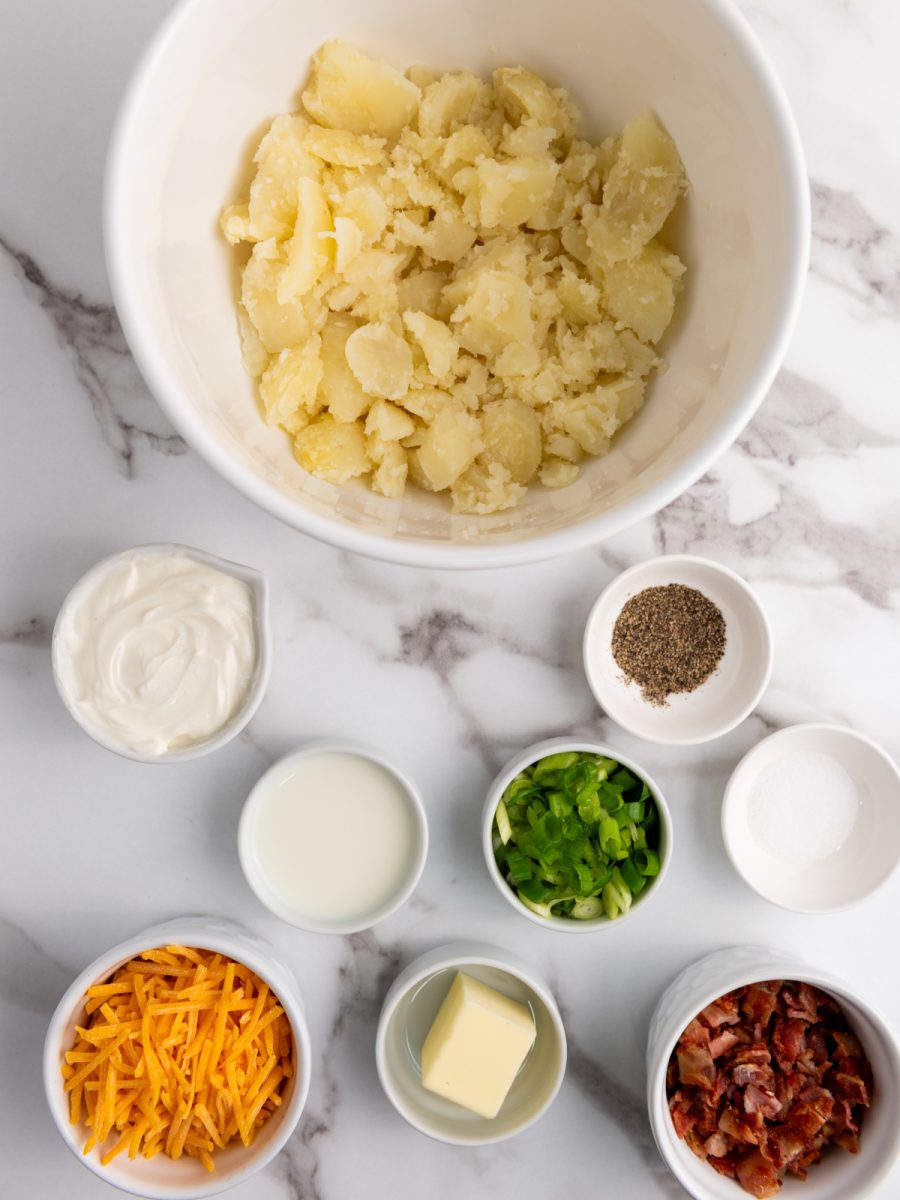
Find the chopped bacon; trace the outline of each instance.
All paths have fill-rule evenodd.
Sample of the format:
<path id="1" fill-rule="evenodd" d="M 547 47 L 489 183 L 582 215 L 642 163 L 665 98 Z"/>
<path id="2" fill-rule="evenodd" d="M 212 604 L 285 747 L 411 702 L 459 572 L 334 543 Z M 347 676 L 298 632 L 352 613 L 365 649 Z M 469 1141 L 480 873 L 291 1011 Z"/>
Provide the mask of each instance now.
<path id="1" fill-rule="evenodd" d="M 864 1082 L 859 1076 L 842 1072 L 838 1072 L 829 1078 L 835 1093 L 839 1098 L 847 1100 L 850 1104 L 868 1107 L 870 1103 L 868 1091 Z"/>
<path id="2" fill-rule="evenodd" d="M 680 1082 L 684 1085 L 693 1085 L 707 1091 L 712 1090 L 716 1077 L 716 1068 L 708 1046 L 689 1044 L 677 1050 L 677 1056 Z"/>
<path id="3" fill-rule="evenodd" d="M 747 988 L 741 1003 L 742 1010 L 751 1024 L 765 1028 L 775 1009 L 780 984 L 776 981 L 753 984 Z"/>
<path id="4" fill-rule="evenodd" d="M 731 1025 L 736 1024 L 740 1021 L 741 1015 L 739 1010 L 738 1001 L 735 993 L 731 993 L 706 1006 L 700 1015 L 710 1028 L 716 1029 L 723 1025 Z"/>
<path id="5" fill-rule="evenodd" d="M 740 1040 L 736 1034 L 729 1029 L 725 1029 L 709 1042 L 709 1049 L 712 1056 L 715 1059 L 720 1057 L 735 1046 L 740 1044 Z"/>
<path id="6" fill-rule="evenodd" d="M 793 1067 L 804 1050 L 806 1044 L 805 1039 L 806 1023 L 800 1019 L 776 1017 L 771 1039 L 774 1056 L 781 1070 L 787 1070 Z"/>
<path id="7" fill-rule="evenodd" d="M 873 1083 L 871 1067 L 835 999 L 804 982 L 766 981 L 735 990 L 710 1004 L 688 1025 L 674 1050 L 666 1077 L 670 1109 L 676 1134 L 719 1173 L 737 1180 L 746 1192 L 759 1197 L 775 1196 L 787 1172 L 801 1180 L 832 1143 L 854 1154 L 859 1148 L 858 1124 L 871 1101 Z"/>
<path id="8" fill-rule="evenodd" d="M 775 1196 L 781 1187 L 781 1181 L 771 1163 L 766 1160 L 761 1153 L 757 1151 L 748 1155 L 737 1167 L 737 1178 L 743 1188 L 752 1195 L 759 1198 Z"/>
<path id="9" fill-rule="evenodd" d="M 760 1087 L 755 1084 L 749 1084 L 744 1091 L 743 1101 L 745 1112 L 749 1114 L 762 1113 L 764 1117 L 774 1118 L 782 1111 L 782 1104 L 773 1093 L 767 1088 Z"/>
<path id="10" fill-rule="evenodd" d="M 704 1149 L 707 1156 L 716 1157 L 720 1158 L 725 1156 L 731 1148 L 731 1143 L 724 1133 L 718 1131 L 706 1140 L 704 1144 Z"/>

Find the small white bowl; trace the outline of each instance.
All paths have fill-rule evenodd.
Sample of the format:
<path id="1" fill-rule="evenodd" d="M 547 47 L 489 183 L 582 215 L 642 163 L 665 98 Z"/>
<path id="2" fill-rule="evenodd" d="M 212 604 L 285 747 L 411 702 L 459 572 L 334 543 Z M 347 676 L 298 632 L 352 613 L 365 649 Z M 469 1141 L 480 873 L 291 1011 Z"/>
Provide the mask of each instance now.
<path id="1" fill-rule="evenodd" d="M 95 959 L 67 989 L 51 1018 L 45 1040 L 43 1058 L 43 1082 L 50 1111 L 59 1133 L 76 1158 L 104 1181 L 124 1191 L 153 1200 L 194 1200 L 224 1191 L 249 1178 L 276 1156 L 297 1126 L 307 1098 L 311 1075 L 311 1044 L 300 991 L 289 967 L 281 962 L 267 942 L 237 924 L 215 917 L 190 917 L 177 919 L 146 929 Z M 85 992 L 89 986 L 106 981 L 118 968 L 141 951 L 176 944 L 219 952 L 247 966 L 269 985 L 286 1013 L 293 1036 L 297 1071 L 280 1107 L 261 1127 L 250 1147 L 235 1144 L 215 1153 L 215 1171 L 208 1173 L 199 1161 L 187 1155 L 176 1161 L 160 1154 L 149 1160 L 139 1155 L 134 1161 L 122 1153 L 104 1167 L 96 1150 L 85 1156 L 81 1152 L 89 1132 L 83 1126 L 70 1124 L 68 1100 L 61 1071 L 66 1051 L 72 1047 L 76 1025 L 83 1021 Z"/>
<path id="2" fill-rule="evenodd" d="M 870 739 L 846 727 L 823 724 L 806 724 L 789 727 L 765 738 L 743 757 L 726 786 L 722 809 L 722 831 L 726 850 L 735 868 L 748 885 L 768 901 L 792 911 L 813 914 L 836 912 L 863 900 L 886 882 L 900 862 L 900 771 L 886 753 Z M 843 841 L 824 857 L 800 865 L 776 856 L 757 840 L 750 821 L 753 801 L 761 775 L 794 755 L 806 753 L 827 756 L 851 778 L 860 800 L 856 819 Z"/>
<path id="3" fill-rule="evenodd" d="M 65 707 L 76 722 L 97 744 L 127 759 L 152 764 L 186 761 L 203 756 L 227 744 L 246 726 L 260 705 L 269 682 L 272 660 L 272 646 L 268 607 L 269 589 L 266 577 L 253 568 L 223 559 L 199 549 L 174 543 L 154 543 L 134 547 L 110 556 L 97 563 L 76 582 L 63 601 L 55 622 L 51 642 L 51 657 L 54 682 Z M 73 697 L 66 679 L 64 639 L 63 635 L 69 615 L 104 575 L 120 562 L 143 555 L 172 555 L 186 557 L 241 580 L 252 591 L 257 649 L 256 669 L 243 705 L 216 733 L 187 747 L 158 754 L 149 754 L 138 751 L 119 741 L 91 723 Z"/>
<path id="4" fill-rule="evenodd" d="M 746 1195 L 732 1179 L 720 1175 L 677 1137 L 669 1112 L 666 1093 L 666 1073 L 671 1054 L 685 1027 L 705 1006 L 736 987 L 771 979 L 802 980 L 824 990 L 838 999 L 870 1061 L 876 1081 L 873 1102 L 862 1127 L 860 1153 L 854 1156 L 836 1148 L 811 1169 L 805 1182 L 788 1177 L 779 1196 L 801 1200 L 858 1200 L 870 1194 L 892 1169 L 900 1151 L 900 1124 L 895 1117 L 900 1103 L 900 1055 L 895 1036 L 881 1016 L 840 979 L 779 951 L 758 947 L 733 947 L 716 952 L 688 966 L 663 993 L 650 1022 L 647 1052 L 647 1094 L 650 1122 L 657 1146 L 668 1167 L 695 1200 L 737 1200 Z"/>
<path id="5" fill-rule="evenodd" d="M 255 895 L 268 909 L 287 923 L 310 932 L 344 935 L 368 929 L 391 915 L 406 902 L 421 877 L 428 851 L 428 827 L 423 803 L 417 788 L 405 774 L 378 752 L 354 741 L 334 740 L 316 740 L 289 754 L 272 765 L 254 786 L 243 808 L 238 831 L 238 853 L 244 876 Z M 255 840 L 256 822 L 268 787 L 285 775 L 298 760 L 322 753 L 344 753 L 371 760 L 391 775 L 402 787 L 408 800 L 415 830 L 415 843 L 404 878 L 394 893 L 377 908 L 355 919 L 326 920 L 299 911 L 288 904 L 271 884 L 259 860 Z"/>
<path id="6" fill-rule="evenodd" d="M 569 933 L 588 933 L 617 927 L 639 910 L 644 910 L 649 899 L 659 891 L 669 867 L 672 853 L 673 839 L 670 810 L 659 788 L 642 767 L 606 744 L 583 739 L 553 738 L 534 744 L 510 760 L 494 780 L 487 794 L 482 816 L 482 846 L 488 871 L 499 892 L 516 911 L 542 928 Z M 628 911 L 611 921 L 605 916 L 584 920 L 559 917 L 545 918 L 535 913 L 520 901 L 499 870 L 493 853 L 493 825 L 498 804 L 509 784 L 523 770 L 545 756 L 566 751 L 587 752 L 611 758 L 632 772 L 648 785 L 657 808 L 660 824 L 659 873 L 634 900 Z"/>
<path id="7" fill-rule="evenodd" d="M 559 1010 L 549 989 L 525 964 L 503 949 L 466 941 L 438 947 L 416 959 L 400 973 L 385 996 L 376 1036 L 376 1065 L 381 1084 L 392 1105 L 411 1126 L 436 1140 L 457 1145 L 484 1145 L 504 1140 L 528 1128 L 545 1112 L 557 1094 L 565 1072 L 567 1053 L 566 1036 Z M 420 1057 L 423 1042 L 458 969 L 529 1007 L 534 1015 L 537 1037 L 497 1116 L 488 1120 L 422 1087 Z"/>
<path id="8" fill-rule="evenodd" d="M 589 615 L 584 636 L 584 668 L 596 700 L 606 714 L 631 733 L 657 743 L 675 745 L 697 744 L 719 737 L 734 728 L 753 711 L 769 683 L 773 660 L 772 634 L 764 612 L 748 584 L 728 568 L 710 560 L 688 555 L 665 555 L 639 563 L 618 575 L 599 596 Z M 720 609 L 726 624 L 726 646 L 720 664 L 707 681 L 693 692 L 671 695 L 664 706 L 656 706 L 645 700 L 637 683 L 627 681 L 612 652 L 612 631 L 625 603 L 646 588 L 678 583 L 701 592 Z"/>

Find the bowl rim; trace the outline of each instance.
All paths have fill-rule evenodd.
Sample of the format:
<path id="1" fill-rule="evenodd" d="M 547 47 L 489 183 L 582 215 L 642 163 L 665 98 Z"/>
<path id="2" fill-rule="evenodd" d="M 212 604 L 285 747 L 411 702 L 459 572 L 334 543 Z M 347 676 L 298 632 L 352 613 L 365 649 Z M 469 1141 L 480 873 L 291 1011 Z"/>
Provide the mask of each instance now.
<path id="1" fill-rule="evenodd" d="M 163 1200 L 194 1200 L 223 1192 L 247 1180 L 275 1158 L 295 1131 L 308 1099 L 312 1070 L 311 1042 L 301 994 L 292 971 L 273 954 L 273 963 L 267 959 L 268 944 L 260 935 L 227 918 L 199 915 L 166 920 L 130 937 L 101 954 L 83 969 L 63 993 L 48 1023 L 42 1051 L 42 1076 L 46 1102 L 55 1127 L 75 1158 L 105 1182 L 128 1193 Z M 248 1162 L 224 1183 L 212 1173 L 191 1186 L 168 1185 L 154 1193 L 130 1186 L 127 1180 L 111 1181 L 97 1154 L 83 1155 L 77 1135 L 82 1129 L 71 1125 L 62 1109 L 52 1098 L 60 1090 L 59 1053 L 61 1035 L 75 1006 L 82 1001 L 88 987 L 109 975 L 117 965 L 143 950 L 177 942 L 219 952 L 250 968 L 273 988 L 289 1020 L 299 1063 L 293 1092 L 278 1132 L 263 1149 L 247 1148 Z M 280 973 L 287 977 L 279 983 Z"/>
<path id="2" fill-rule="evenodd" d="M 793 952 L 760 945 L 742 946 L 730 945 L 692 961 L 670 980 L 661 993 L 649 1024 L 646 1092 L 648 1116 L 653 1137 L 663 1161 L 682 1186 L 698 1200 L 706 1200 L 695 1191 L 696 1181 L 684 1176 L 677 1161 L 667 1153 L 668 1141 L 661 1136 L 660 1121 L 669 1119 L 666 1091 L 666 1075 L 669 1058 L 679 1038 L 689 1022 L 714 1000 L 738 987 L 771 979 L 794 979 L 814 985 L 859 1009 L 893 1051 L 892 1071 L 900 1077 L 900 1045 L 890 1025 L 880 1011 L 841 978 L 806 961 Z M 715 960 L 722 963 L 714 985 L 684 993 L 666 1024 L 667 1035 L 654 1043 L 660 1007 L 676 986 L 691 972 Z M 868 1194 L 893 1170 L 900 1145 L 900 1124 L 894 1137 L 894 1153 L 887 1155 L 865 1186 L 865 1191 L 854 1193 L 859 1199 Z M 749 964 L 728 961 L 731 954 L 740 950 L 752 952 L 755 960 Z"/>
<path id="3" fill-rule="evenodd" d="M 416 1130 L 435 1140 L 446 1144 L 473 1147 L 497 1144 L 521 1133 L 541 1118 L 553 1103 L 561 1087 L 566 1069 L 568 1053 L 566 1032 L 558 1005 L 549 987 L 513 954 L 497 947 L 477 942 L 458 941 L 433 948 L 413 960 L 397 974 L 386 995 L 378 1019 L 375 1043 L 376 1070 L 385 1095 L 399 1115 Z M 415 987 L 438 972 L 454 968 L 463 969 L 467 966 L 484 966 L 496 969 L 517 979 L 539 997 L 549 1015 L 559 1047 L 560 1059 L 557 1073 L 541 1106 L 523 1122 L 508 1132 L 480 1137 L 454 1135 L 440 1132 L 413 1114 L 398 1097 L 388 1076 L 387 1032 L 392 1018 L 404 1000 Z"/>
<path id="4" fill-rule="evenodd" d="M 761 602 L 749 582 L 730 568 L 710 558 L 689 554 L 662 554 L 641 561 L 627 568 L 613 578 L 599 594 L 591 608 L 586 621 L 582 645 L 582 660 L 587 683 L 597 703 L 606 715 L 627 732 L 659 745 L 682 746 L 700 745 L 718 739 L 734 729 L 751 715 L 758 705 L 770 683 L 774 665 L 774 638 L 770 621 Z M 603 685 L 599 674 L 592 668 L 589 646 L 593 628 L 602 607 L 613 593 L 624 587 L 637 574 L 650 566 L 665 563 L 683 563 L 695 565 L 714 574 L 722 575 L 738 588 L 747 599 L 759 623 L 765 648 L 765 664 L 759 685 L 752 697 L 735 718 L 719 724 L 701 736 L 665 736 L 650 733 L 640 724 L 623 717 L 621 710 L 614 699 L 611 705 L 607 689 Z"/>
<path id="5" fill-rule="evenodd" d="M 568 934 L 588 934 L 619 927 L 637 912 L 644 909 L 661 887 L 671 864 L 674 843 L 671 812 L 663 794 L 653 778 L 632 759 L 599 740 L 583 737 L 568 737 L 562 736 L 533 743 L 511 758 L 495 777 L 488 790 L 482 811 L 482 849 L 488 873 L 495 886 L 515 911 L 542 929 Z M 511 780 L 526 767 L 548 754 L 567 750 L 583 751 L 611 758 L 638 776 L 649 788 L 656 804 L 664 837 L 664 851 L 660 857 L 660 871 L 644 895 L 634 902 L 628 911 L 611 921 L 605 916 L 584 920 L 555 917 L 545 918 L 533 912 L 521 902 L 500 874 L 494 857 L 492 839 L 494 818 L 499 800 Z"/>
<path id="6" fill-rule="evenodd" d="M 126 233 L 124 198 L 129 182 L 128 151 L 134 141 L 131 130 L 140 113 L 144 92 L 193 7 L 209 0 L 179 0 L 155 33 L 134 70 L 117 113 L 107 155 L 103 189 L 103 241 L 111 292 L 124 334 L 140 372 L 164 413 L 193 449 L 240 493 L 287 525 L 335 547 L 375 559 L 424 568 L 468 569 L 509 566 L 538 561 L 587 547 L 611 537 L 671 503 L 701 477 L 739 435 L 761 405 L 781 365 L 797 321 L 809 263 L 811 231 L 810 195 L 804 155 L 796 122 L 778 75 L 752 28 L 730 0 L 699 0 L 727 33 L 752 74 L 772 124 L 771 132 L 783 164 L 788 203 L 786 213 L 789 253 L 783 265 L 784 285 L 765 345 L 729 411 L 668 476 L 612 512 L 603 512 L 549 533 L 519 541 L 449 545 L 361 530 L 301 507 L 235 459 L 210 435 L 144 329 Z"/>
<path id="7" fill-rule="evenodd" d="M 271 675 L 273 654 L 269 599 L 270 591 L 267 577 L 260 570 L 185 544 L 166 542 L 155 542 L 133 546 L 104 557 L 82 574 L 69 589 L 59 608 L 51 636 L 51 667 L 55 687 L 65 707 L 78 726 L 98 745 L 125 759 L 146 764 L 172 764 L 202 757 L 224 746 L 240 733 L 256 713 L 265 695 Z M 142 555 L 151 556 L 187 557 L 239 580 L 251 588 L 254 604 L 254 628 L 257 646 L 256 668 L 242 705 L 220 729 L 206 738 L 181 749 L 151 754 L 134 749 L 87 722 L 69 693 L 62 675 L 62 630 L 70 610 L 83 596 L 117 564 Z"/>
<path id="8" fill-rule="evenodd" d="M 408 775 L 379 751 L 353 739 L 335 738 L 321 738 L 306 742 L 285 754 L 272 763 L 253 785 L 243 805 L 238 826 L 237 845 L 240 864 L 246 883 L 262 905 L 286 924 L 315 934 L 346 935 L 370 929 L 393 914 L 405 904 L 420 881 L 427 858 L 429 846 L 429 828 L 424 804 L 419 790 Z M 305 915 L 277 902 L 257 884 L 262 873 L 257 867 L 252 850 L 252 837 L 263 794 L 263 785 L 292 761 L 327 753 L 344 753 L 366 759 L 380 766 L 401 785 L 409 800 L 416 831 L 416 843 L 403 884 L 384 904 L 364 917 L 330 922 Z"/>
<path id="9" fill-rule="evenodd" d="M 720 816 L 721 835 L 726 853 L 736 873 L 751 890 L 769 903 L 785 911 L 814 916 L 824 916 L 849 910 L 884 888 L 895 875 L 900 864 L 900 853 L 896 856 L 890 869 L 878 880 L 857 893 L 855 898 L 844 903 L 825 907 L 789 904 L 769 894 L 750 879 L 742 866 L 739 853 L 728 831 L 729 817 L 738 807 L 743 790 L 740 777 L 748 764 L 764 746 L 775 740 L 789 740 L 799 733 L 816 732 L 835 734 L 860 743 L 887 765 L 893 776 L 900 797 L 900 768 L 883 747 L 868 736 L 850 727 L 830 722 L 806 722 L 786 726 L 762 738 L 743 755 L 730 775 L 723 794 Z"/>

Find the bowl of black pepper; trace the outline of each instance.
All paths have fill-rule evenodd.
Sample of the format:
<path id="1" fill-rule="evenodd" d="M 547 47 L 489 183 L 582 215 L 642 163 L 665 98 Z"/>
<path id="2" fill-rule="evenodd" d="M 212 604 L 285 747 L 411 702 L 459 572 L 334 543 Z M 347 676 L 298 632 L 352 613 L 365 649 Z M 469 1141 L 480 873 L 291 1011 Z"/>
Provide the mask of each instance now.
<path id="1" fill-rule="evenodd" d="M 773 655 L 771 631 L 765 613 L 750 586 L 733 571 L 711 560 L 689 555 L 665 555 L 637 564 L 617 576 L 599 596 L 588 618 L 584 640 L 584 664 L 589 685 L 604 712 L 631 733 L 662 744 L 698 744 L 724 735 L 744 720 L 759 703 L 771 676 Z"/>

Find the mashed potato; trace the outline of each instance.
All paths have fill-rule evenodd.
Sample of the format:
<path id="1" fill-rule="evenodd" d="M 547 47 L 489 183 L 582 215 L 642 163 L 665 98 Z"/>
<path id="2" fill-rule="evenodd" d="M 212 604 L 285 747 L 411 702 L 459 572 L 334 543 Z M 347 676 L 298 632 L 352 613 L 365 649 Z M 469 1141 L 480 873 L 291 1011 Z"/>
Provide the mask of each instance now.
<path id="1" fill-rule="evenodd" d="M 300 113 L 276 117 L 255 154 L 256 171 L 246 203 L 225 208 L 220 224 L 230 243 L 250 243 L 238 316 L 246 368 L 257 381 L 264 417 L 289 435 L 300 467 L 335 484 L 362 477 L 383 496 L 400 497 L 409 482 L 433 492 L 449 491 L 455 512 L 489 513 L 515 506 L 533 480 L 554 488 L 574 482 L 583 458 L 605 454 L 615 433 L 642 405 L 649 374 L 663 365 L 654 348 L 672 318 L 685 267 L 656 237 L 687 185 L 675 144 L 650 112 L 635 116 L 619 135 L 594 145 L 575 136 L 578 113 L 567 94 L 519 66 L 498 69 L 489 83 L 465 71 L 442 75 L 414 66 L 405 75 L 339 41 L 329 41 L 315 54 Z"/>

